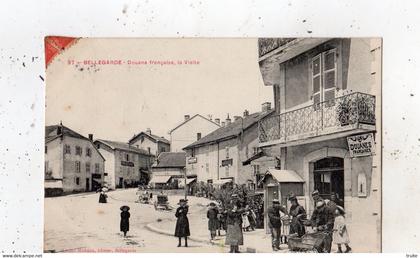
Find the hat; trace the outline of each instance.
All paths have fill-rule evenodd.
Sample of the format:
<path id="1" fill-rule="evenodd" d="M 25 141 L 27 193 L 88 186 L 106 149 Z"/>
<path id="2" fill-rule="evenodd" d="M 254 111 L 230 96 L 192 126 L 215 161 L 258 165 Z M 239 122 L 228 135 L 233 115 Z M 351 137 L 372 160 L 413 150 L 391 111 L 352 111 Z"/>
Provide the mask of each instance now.
<path id="1" fill-rule="evenodd" d="M 123 206 L 122 207 L 121 205 L 120 210 L 125 211 L 131 210 L 129 209 L 131 208 L 125 205 Z"/>
<path id="2" fill-rule="evenodd" d="M 312 192 L 312 196 L 317 195 L 319 195 L 319 191 L 317 190 L 315 190 Z"/>
<path id="3" fill-rule="evenodd" d="M 280 203 L 278 199 L 273 199 L 272 201 L 273 205 L 275 203 L 279 204 Z"/>
<path id="4" fill-rule="evenodd" d="M 211 202 L 210 201 L 209 206 L 215 206 L 217 205 L 213 202 Z"/>
<path id="5" fill-rule="evenodd" d="M 297 200 L 296 196 L 294 195 L 290 195 L 292 196 L 289 196 L 288 200 L 290 201 Z"/>
<path id="6" fill-rule="evenodd" d="M 180 199 L 178 203 L 179 204 L 183 203 L 187 203 L 189 201 L 186 199 Z"/>
<path id="7" fill-rule="evenodd" d="M 324 206 L 325 204 L 325 202 L 323 201 L 319 201 L 316 203 L 316 207 L 319 208 Z"/>
<path id="8" fill-rule="evenodd" d="M 344 208 L 338 205 L 336 207 L 337 211 L 338 209 L 341 214 L 345 214 L 345 212 Z"/>

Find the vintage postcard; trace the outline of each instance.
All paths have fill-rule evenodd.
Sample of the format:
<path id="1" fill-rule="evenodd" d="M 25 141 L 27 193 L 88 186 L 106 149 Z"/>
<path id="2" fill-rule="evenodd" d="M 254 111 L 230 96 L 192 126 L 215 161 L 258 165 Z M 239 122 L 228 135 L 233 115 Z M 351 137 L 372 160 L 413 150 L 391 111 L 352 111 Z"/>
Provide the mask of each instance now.
<path id="1" fill-rule="evenodd" d="M 131 38 L 77 38 L 50 36 L 45 38 L 46 72 L 45 165 L 45 211 L 44 252 L 104 252 L 235 253 L 239 252 L 274 253 L 302 252 L 343 253 L 381 252 L 382 222 L 382 125 L 381 102 L 382 40 L 378 38 Z"/>

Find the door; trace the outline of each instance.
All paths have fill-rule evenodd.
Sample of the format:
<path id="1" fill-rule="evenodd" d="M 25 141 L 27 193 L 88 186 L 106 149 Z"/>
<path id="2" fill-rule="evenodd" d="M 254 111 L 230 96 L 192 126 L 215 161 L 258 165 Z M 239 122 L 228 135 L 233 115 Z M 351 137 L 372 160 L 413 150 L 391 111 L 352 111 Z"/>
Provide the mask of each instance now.
<path id="1" fill-rule="evenodd" d="M 119 177 L 119 181 L 118 186 L 119 188 L 123 188 L 123 178 L 121 177 Z"/>
<path id="2" fill-rule="evenodd" d="M 313 102 L 316 108 L 319 108 L 323 102 L 327 102 L 327 104 L 334 104 L 336 85 L 337 87 L 337 70 L 336 53 L 336 49 L 333 49 L 322 53 L 316 56 L 312 60 L 312 80 L 313 98 Z"/>
<path id="3" fill-rule="evenodd" d="M 337 202 L 340 202 L 341 206 L 344 204 L 339 201 L 340 199 L 344 201 L 344 160 L 341 158 L 331 157 L 329 158 L 322 159 L 314 163 L 314 170 L 313 174 L 314 178 L 314 190 L 318 190 L 322 198 L 326 199 L 330 199 L 332 193 L 335 193 L 338 198 Z"/>
<path id="4" fill-rule="evenodd" d="M 86 191 L 90 191 L 90 179 L 88 178 L 86 178 Z"/>

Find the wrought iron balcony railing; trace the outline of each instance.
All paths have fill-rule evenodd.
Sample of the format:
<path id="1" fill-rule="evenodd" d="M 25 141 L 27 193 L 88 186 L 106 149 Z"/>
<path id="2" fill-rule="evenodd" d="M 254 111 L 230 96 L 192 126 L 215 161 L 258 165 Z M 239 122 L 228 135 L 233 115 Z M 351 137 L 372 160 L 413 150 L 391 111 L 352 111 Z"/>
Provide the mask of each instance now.
<path id="1" fill-rule="evenodd" d="M 259 143 L 265 143 L 275 141 L 279 143 L 283 143 L 295 140 L 333 133 L 358 128 L 360 124 L 375 126 L 375 96 L 357 92 L 351 94 L 339 97 L 332 100 L 308 106 L 295 110 L 270 116 L 263 119 L 259 122 Z"/>

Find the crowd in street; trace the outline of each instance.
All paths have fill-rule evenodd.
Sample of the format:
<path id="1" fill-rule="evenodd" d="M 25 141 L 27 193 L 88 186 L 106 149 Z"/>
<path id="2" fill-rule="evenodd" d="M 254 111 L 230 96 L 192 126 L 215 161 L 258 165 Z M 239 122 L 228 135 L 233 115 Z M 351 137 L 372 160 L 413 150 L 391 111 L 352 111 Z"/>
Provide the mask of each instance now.
<path id="1" fill-rule="evenodd" d="M 321 244 L 312 248 L 319 252 L 331 252 L 331 247 L 333 243 L 337 245 L 338 252 L 350 252 L 348 232 L 345 223 L 345 213 L 342 202 L 333 192 L 327 200 L 322 198 L 316 189 L 312 194 L 313 201 L 315 205 L 313 214 L 309 217 L 304 208 L 300 205 L 296 196 L 292 193 L 287 197 L 290 204 L 289 211 L 282 205 L 278 199 L 274 199 L 268 207 L 266 214 L 268 219 L 267 224 L 271 234 L 271 244 L 274 251 L 280 251 L 280 243 L 298 241 L 309 235 L 322 238 Z M 250 231 L 264 227 L 264 205 L 262 196 L 251 192 L 244 186 L 229 183 L 208 192 L 207 197 L 212 200 L 207 207 L 207 213 L 209 236 L 211 240 L 221 236 L 221 231 L 224 231 L 225 245 L 230 246 L 230 253 L 239 253 L 239 246 L 244 245 L 244 232 Z M 182 239 L 184 239 L 184 246 L 188 248 L 188 238 L 190 234 L 188 215 L 189 208 L 187 199 L 181 199 L 175 212 L 176 224 L 174 236 L 178 238 L 178 247 L 182 247 Z M 130 215 L 128 206 L 122 206 L 120 229 L 125 237 L 129 227 L 129 221 Z M 107 196 L 105 191 L 101 191 L 99 197 L 99 203 L 106 203 Z M 282 228 L 282 223 L 288 223 L 287 232 L 285 227 Z M 308 227 L 312 229 L 311 232 L 306 231 Z M 308 251 L 303 249 L 295 249 L 299 251 Z M 294 246 L 289 243 L 289 248 Z M 346 249 L 342 249 L 343 244 Z"/>

